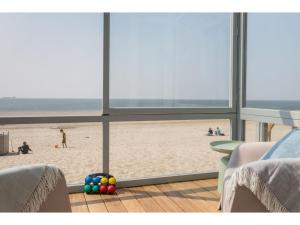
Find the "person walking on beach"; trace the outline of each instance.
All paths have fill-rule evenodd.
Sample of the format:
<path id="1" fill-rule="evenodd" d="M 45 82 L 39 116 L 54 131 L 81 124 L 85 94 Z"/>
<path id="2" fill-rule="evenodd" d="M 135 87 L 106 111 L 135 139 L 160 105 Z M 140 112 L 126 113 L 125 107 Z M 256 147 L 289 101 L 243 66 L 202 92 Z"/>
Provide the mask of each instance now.
<path id="1" fill-rule="evenodd" d="M 66 133 L 62 130 L 64 129 L 60 129 L 60 131 L 62 134 L 62 144 L 63 148 L 66 147 L 67 149 L 66 138 Z"/>

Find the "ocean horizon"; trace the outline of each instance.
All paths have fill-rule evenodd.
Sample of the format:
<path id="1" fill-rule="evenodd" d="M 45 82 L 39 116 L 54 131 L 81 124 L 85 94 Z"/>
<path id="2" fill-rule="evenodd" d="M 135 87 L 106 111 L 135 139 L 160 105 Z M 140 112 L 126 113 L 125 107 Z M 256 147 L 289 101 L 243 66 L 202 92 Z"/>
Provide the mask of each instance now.
<path id="1" fill-rule="evenodd" d="M 10 97 L 8 98 L 0 98 L 0 112 L 60 112 L 67 111 L 82 112 L 86 111 L 93 112 L 97 112 L 101 111 L 102 105 L 102 99 L 72 99 L 34 98 L 18 98 Z M 134 107 L 139 108 L 143 107 L 147 108 L 174 107 L 182 108 L 197 107 L 228 107 L 230 101 L 226 100 L 206 100 L 184 99 L 115 99 L 111 99 L 110 102 L 111 107 L 125 107 L 132 108 Z M 247 100 L 247 107 L 273 109 L 281 109 L 296 110 L 300 109 L 300 101 L 272 100 Z"/>

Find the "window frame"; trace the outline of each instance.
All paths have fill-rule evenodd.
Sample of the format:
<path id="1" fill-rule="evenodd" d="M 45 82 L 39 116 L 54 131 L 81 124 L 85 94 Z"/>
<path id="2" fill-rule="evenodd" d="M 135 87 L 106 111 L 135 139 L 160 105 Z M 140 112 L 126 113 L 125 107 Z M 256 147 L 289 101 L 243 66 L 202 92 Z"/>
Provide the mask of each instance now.
<path id="1" fill-rule="evenodd" d="M 238 123 L 243 124 L 241 130 L 237 131 L 242 138 L 241 140 L 245 140 L 245 121 L 253 121 L 257 122 L 258 127 L 257 141 L 267 141 L 264 134 L 268 131 L 264 130 L 266 126 L 263 126 L 263 124 L 270 123 L 281 125 L 285 125 L 295 127 L 300 127 L 300 111 L 294 110 L 271 109 L 259 108 L 254 108 L 246 107 L 246 79 L 247 73 L 246 75 L 247 59 L 247 13 L 242 13 L 242 17 L 241 24 L 243 27 L 241 31 L 241 36 L 242 42 L 241 47 L 240 74 L 240 78 L 242 81 L 240 85 L 241 90 L 239 94 L 240 94 L 240 103 L 241 105 L 238 113 L 239 119 Z"/>
<path id="2" fill-rule="evenodd" d="M 148 121 L 171 120 L 190 120 L 213 119 L 230 119 L 231 135 L 231 139 L 235 140 L 239 139 L 243 140 L 244 125 L 241 121 L 240 110 L 244 106 L 243 101 L 245 98 L 244 90 L 245 91 L 244 81 L 245 76 L 243 67 L 239 63 L 244 60 L 243 55 L 244 47 L 242 47 L 244 42 L 243 36 L 245 15 L 244 13 L 231 13 L 230 61 L 229 82 L 229 107 L 201 108 L 111 108 L 109 103 L 110 101 L 109 91 L 110 87 L 109 78 L 110 38 L 110 13 L 105 12 L 103 14 L 103 71 L 102 84 L 103 90 L 102 101 L 102 115 L 98 116 L 62 116 L 4 117 L 0 117 L 0 125 L 9 124 L 32 124 L 55 123 L 68 123 L 97 122 L 102 123 L 102 144 L 103 150 L 101 154 L 103 165 L 102 172 L 109 173 L 109 152 L 110 154 L 109 136 L 110 122 L 121 121 Z M 140 185 L 155 184 L 179 181 L 185 181 L 197 179 L 217 178 L 217 170 L 210 173 L 188 174 L 183 174 L 174 176 L 145 178 L 141 179 L 118 181 L 118 187 L 127 187 Z M 69 192 L 82 192 L 82 184 L 68 185 Z"/>

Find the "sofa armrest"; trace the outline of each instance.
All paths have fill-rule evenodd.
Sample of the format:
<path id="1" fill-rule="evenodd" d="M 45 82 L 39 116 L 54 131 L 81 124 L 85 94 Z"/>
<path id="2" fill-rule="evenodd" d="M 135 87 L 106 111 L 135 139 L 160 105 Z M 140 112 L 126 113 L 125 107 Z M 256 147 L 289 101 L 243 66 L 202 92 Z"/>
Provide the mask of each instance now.
<path id="1" fill-rule="evenodd" d="M 226 185 L 226 180 L 230 179 L 231 176 L 235 168 L 236 168 L 247 163 L 258 160 L 265 152 L 275 144 L 275 142 L 254 142 L 252 143 L 244 143 L 238 146 L 233 152 L 228 163 L 227 168 L 224 174 L 223 186 Z"/>
<path id="2" fill-rule="evenodd" d="M 0 170 L 0 212 L 70 212 L 71 210 L 65 178 L 61 170 L 54 166 L 43 164 L 38 164 L 34 165 L 26 165 Z"/>
<path id="3" fill-rule="evenodd" d="M 222 211 L 225 212 L 265 212 L 266 210 L 265 208 L 256 198 L 249 190 L 244 187 L 239 187 L 236 192 L 236 194 L 232 202 L 227 202 L 223 200 L 225 199 L 224 195 L 227 184 L 229 181 L 234 170 L 240 166 L 250 162 L 258 160 L 263 154 L 275 144 L 275 142 L 254 142 L 252 143 L 246 143 L 242 144 L 236 148 L 232 154 L 226 170 L 224 175 L 223 186 L 223 192 L 221 198 Z M 248 202 L 242 206 L 238 203 L 242 202 Z"/>
<path id="4" fill-rule="evenodd" d="M 46 199 L 42 204 L 40 207 L 39 212 L 71 212 L 71 208 L 70 201 L 68 194 L 65 178 L 63 177 L 58 180 L 58 181 L 56 186 L 54 190 L 50 192 Z"/>
<path id="5" fill-rule="evenodd" d="M 227 168 L 236 168 L 246 163 L 258 160 L 263 154 L 275 144 L 275 142 L 255 142 L 251 143 L 244 143 L 240 145 L 235 149 L 230 158 Z"/>

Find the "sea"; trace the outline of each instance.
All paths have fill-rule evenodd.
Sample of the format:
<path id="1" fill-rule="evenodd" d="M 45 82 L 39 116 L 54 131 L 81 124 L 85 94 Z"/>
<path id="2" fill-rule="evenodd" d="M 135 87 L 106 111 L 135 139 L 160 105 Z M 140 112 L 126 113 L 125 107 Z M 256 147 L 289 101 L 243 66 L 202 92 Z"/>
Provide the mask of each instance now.
<path id="1" fill-rule="evenodd" d="M 0 98 L 0 113 L 3 112 L 61 112 L 65 111 L 78 112 L 100 112 L 102 107 L 102 99 L 46 99 L 12 98 Z M 126 107 L 131 108 L 135 107 L 140 108 L 144 107 L 148 108 L 175 107 L 181 108 L 188 107 L 227 107 L 229 103 L 228 100 L 194 100 L 182 99 L 178 100 L 158 99 L 110 99 L 110 107 L 119 107 L 123 108 Z M 300 108 L 300 101 L 292 101 L 260 100 L 248 100 L 246 104 L 247 107 L 256 108 L 276 109 L 299 110 Z"/>

